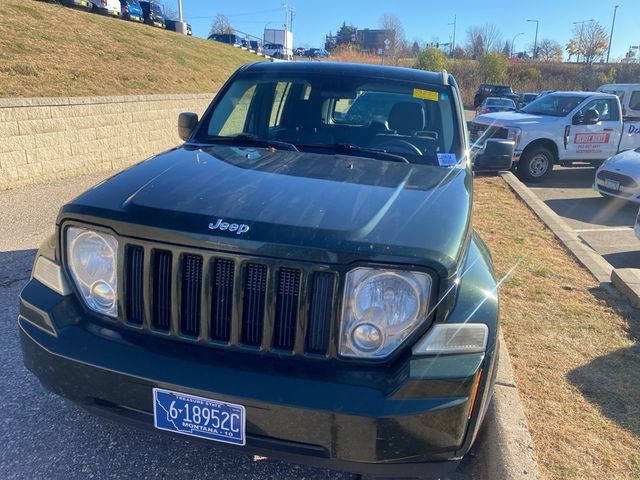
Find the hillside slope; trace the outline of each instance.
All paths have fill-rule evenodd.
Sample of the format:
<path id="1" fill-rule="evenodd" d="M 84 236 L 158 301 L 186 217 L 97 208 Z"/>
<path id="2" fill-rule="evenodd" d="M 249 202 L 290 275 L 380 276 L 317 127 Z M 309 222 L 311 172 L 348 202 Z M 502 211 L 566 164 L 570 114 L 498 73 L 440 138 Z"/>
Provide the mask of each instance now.
<path id="1" fill-rule="evenodd" d="M 31 0 L 0 0 L 0 97 L 69 96 L 212 92 L 217 90 L 228 76 L 241 64 L 256 61 L 261 58 L 231 46 L 177 34 L 173 32 L 64 7 L 57 4 Z"/>

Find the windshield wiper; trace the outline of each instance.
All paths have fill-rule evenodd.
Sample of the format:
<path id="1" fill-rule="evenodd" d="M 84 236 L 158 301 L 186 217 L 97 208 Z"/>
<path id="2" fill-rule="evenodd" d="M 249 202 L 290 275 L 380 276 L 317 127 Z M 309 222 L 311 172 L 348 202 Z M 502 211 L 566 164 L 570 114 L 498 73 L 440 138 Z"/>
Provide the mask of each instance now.
<path id="1" fill-rule="evenodd" d="M 390 153 L 384 150 L 362 147 L 353 144 L 345 143 L 339 143 L 337 144 L 298 144 L 297 146 L 301 148 L 318 149 L 331 150 L 337 153 L 349 155 L 365 154 L 376 157 L 377 159 L 386 160 L 410 164 L 410 162 L 403 156 L 398 154 Z"/>
<path id="2" fill-rule="evenodd" d="M 250 146 L 272 148 L 280 150 L 295 151 L 299 151 L 294 144 L 277 140 L 263 139 L 251 134 L 240 134 L 235 136 L 208 136 L 204 141 L 214 143 L 220 143 L 244 146 Z"/>

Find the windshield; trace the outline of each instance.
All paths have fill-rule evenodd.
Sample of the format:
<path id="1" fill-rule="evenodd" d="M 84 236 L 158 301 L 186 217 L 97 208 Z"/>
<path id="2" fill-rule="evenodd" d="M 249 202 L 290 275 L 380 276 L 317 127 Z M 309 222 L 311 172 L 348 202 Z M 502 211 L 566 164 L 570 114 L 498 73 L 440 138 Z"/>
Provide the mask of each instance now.
<path id="1" fill-rule="evenodd" d="M 314 73 L 289 75 L 271 74 L 247 74 L 234 81 L 203 120 L 194 139 L 199 143 L 213 143 L 235 137 L 263 142 L 278 142 L 285 143 L 299 150 L 332 155 L 337 153 L 389 160 L 435 165 L 456 163 L 462 156 L 455 106 L 449 87 L 373 79 L 366 77 L 338 77 Z M 370 155 L 375 151 L 389 155 Z"/>
<path id="2" fill-rule="evenodd" d="M 511 88 L 507 86 L 496 86 L 495 90 L 497 94 L 511 94 L 512 92 Z"/>
<path id="3" fill-rule="evenodd" d="M 579 95 L 547 94 L 530 103 L 522 109 L 523 112 L 531 114 L 561 117 L 566 116 L 588 97 Z"/>
<path id="4" fill-rule="evenodd" d="M 499 106 L 514 107 L 515 109 L 515 104 L 512 100 L 508 99 L 500 98 L 490 98 L 486 100 L 486 104 L 488 105 L 495 106 Z"/>
<path id="5" fill-rule="evenodd" d="M 163 14 L 162 9 L 160 5 L 156 3 L 152 3 L 151 6 L 151 10 L 155 15 L 162 16 Z"/>

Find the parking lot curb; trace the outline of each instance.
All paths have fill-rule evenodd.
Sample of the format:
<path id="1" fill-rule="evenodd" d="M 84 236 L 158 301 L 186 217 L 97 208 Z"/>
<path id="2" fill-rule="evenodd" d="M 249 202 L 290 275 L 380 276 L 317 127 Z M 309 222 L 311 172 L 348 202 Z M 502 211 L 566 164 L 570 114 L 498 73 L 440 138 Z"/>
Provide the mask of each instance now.
<path id="1" fill-rule="evenodd" d="M 500 345 L 500 357 L 491 408 L 493 412 L 493 422 L 487 422 L 483 441 L 488 448 L 482 449 L 478 456 L 484 456 L 484 460 L 477 463 L 481 466 L 481 471 L 474 472 L 474 478 L 488 479 L 521 480 L 536 480 L 540 478 L 533 442 L 529 431 L 521 401 L 518 393 L 506 344 L 501 329 L 499 333 Z"/>
<path id="2" fill-rule="evenodd" d="M 613 267 L 579 237 L 561 218 L 514 175 L 510 172 L 502 172 L 501 176 L 512 189 L 547 226 L 579 262 L 586 267 L 599 282 L 605 286 L 611 286 Z"/>
<path id="3" fill-rule="evenodd" d="M 632 305 L 636 307 L 640 307 L 640 270 L 629 268 L 623 268 L 619 269 L 614 269 L 611 275 L 611 280 L 613 284 L 624 296 L 628 298 Z"/>

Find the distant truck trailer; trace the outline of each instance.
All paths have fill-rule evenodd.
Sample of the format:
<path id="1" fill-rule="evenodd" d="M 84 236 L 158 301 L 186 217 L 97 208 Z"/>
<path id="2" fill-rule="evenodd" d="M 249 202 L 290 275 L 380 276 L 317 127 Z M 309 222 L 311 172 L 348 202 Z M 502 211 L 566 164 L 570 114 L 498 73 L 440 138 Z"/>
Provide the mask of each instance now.
<path id="1" fill-rule="evenodd" d="M 293 56 L 293 33 L 290 31 L 275 29 L 264 29 L 263 41 L 264 45 L 282 45 L 282 59 L 292 60 Z"/>

